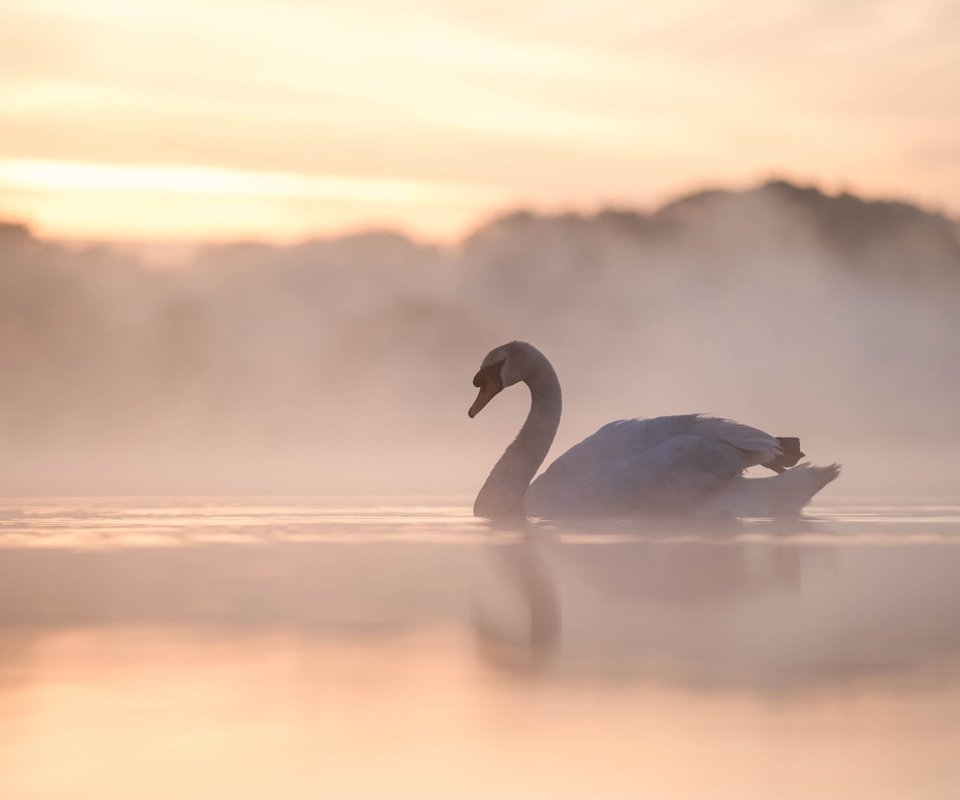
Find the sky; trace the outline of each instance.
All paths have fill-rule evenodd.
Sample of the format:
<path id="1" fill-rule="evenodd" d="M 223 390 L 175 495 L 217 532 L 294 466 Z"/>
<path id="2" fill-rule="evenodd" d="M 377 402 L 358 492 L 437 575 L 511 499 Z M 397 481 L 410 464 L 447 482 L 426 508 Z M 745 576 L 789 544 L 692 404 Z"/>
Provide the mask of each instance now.
<path id="1" fill-rule="evenodd" d="M 775 175 L 873 196 L 894 196 L 960 214 L 960 5 L 954 0 L 848 0 L 677 0 L 668 4 L 640 4 L 630 0 L 522 3 L 493 0 L 81 0 L 3 0 L 0 17 L 0 218 L 27 222 L 41 235 L 80 239 L 173 241 L 256 238 L 281 241 L 386 226 L 431 240 L 453 240 L 492 215 L 514 208 L 588 211 L 603 205 L 649 207 L 704 185 L 743 186 Z"/>

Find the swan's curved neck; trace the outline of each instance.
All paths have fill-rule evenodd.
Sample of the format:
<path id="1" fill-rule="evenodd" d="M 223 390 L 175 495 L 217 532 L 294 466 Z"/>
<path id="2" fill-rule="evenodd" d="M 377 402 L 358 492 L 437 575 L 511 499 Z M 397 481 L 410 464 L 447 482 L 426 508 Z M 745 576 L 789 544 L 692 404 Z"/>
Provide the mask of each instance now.
<path id="1" fill-rule="evenodd" d="M 507 448 L 492 470 L 477 496 L 474 506 L 474 515 L 493 519 L 524 518 L 524 501 L 527 488 L 548 453 L 558 428 L 562 409 L 562 397 L 559 381 L 550 363 L 545 358 L 523 379 L 531 391 L 531 406 L 526 420 L 516 438 Z"/>

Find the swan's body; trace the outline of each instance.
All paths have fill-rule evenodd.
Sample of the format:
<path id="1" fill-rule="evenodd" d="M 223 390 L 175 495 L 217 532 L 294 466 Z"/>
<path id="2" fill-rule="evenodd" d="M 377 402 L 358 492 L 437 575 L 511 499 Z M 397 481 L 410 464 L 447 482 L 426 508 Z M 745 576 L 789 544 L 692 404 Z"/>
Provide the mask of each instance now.
<path id="1" fill-rule="evenodd" d="M 493 519 L 532 516 L 556 519 L 613 517 L 626 518 L 649 513 L 678 513 L 695 512 L 741 516 L 770 516 L 799 512 L 818 490 L 836 477 L 840 468 L 803 465 L 784 471 L 802 456 L 796 440 L 781 440 L 753 427 L 698 414 L 615 421 L 605 426 L 557 458 L 543 474 L 530 483 L 551 446 L 559 424 L 562 405 L 559 379 L 545 356 L 529 344 L 514 341 L 490 352 L 473 382 L 481 391 L 470 412 L 471 418 L 504 387 L 523 381 L 531 388 L 531 409 L 521 431 L 494 467 L 476 498 L 474 514 Z M 746 479 L 741 475 L 746 468 L 763 464 L 781 473 L 770 478 Z"/>

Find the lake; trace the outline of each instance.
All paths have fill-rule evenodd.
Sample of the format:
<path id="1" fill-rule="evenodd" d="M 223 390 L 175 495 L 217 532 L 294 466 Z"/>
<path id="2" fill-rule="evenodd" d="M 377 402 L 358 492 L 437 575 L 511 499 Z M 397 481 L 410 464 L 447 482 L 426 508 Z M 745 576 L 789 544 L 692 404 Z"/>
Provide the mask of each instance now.
<path id="1" fill-rule="evenodd" d="M 954 798 L 960 770 L 960 499 L 832 497 L 793 521 L 662 521 L 570 528 L 534 523 L 525 531 L 492 529 L 471 517 L 468 497 L 31 499 L 0 500 L 0 796 L 6 800 L 203 800 L 252 798 L 587 798 Z"/>

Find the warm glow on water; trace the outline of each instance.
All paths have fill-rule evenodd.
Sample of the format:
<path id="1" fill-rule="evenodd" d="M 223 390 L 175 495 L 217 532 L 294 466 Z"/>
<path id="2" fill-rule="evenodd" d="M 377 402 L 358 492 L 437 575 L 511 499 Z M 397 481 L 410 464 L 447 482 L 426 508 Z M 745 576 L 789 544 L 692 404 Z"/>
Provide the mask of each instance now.
<path id="1" fill-rule="evenodd" d="M 960 505 L 946 500 L 843 498 L 813 507 L 807 519 L 777 524 L 757 520 L 717 528 L 694 522 L 571 530 L 491 531 L 473 519 L 463 498 L 406 499 L 16 500 L 0 506 L 0 791 L 4 800 L 125 800 L 129 798 L 398 797 L 949 798 L 956 786 L 960 703 Z"/>

